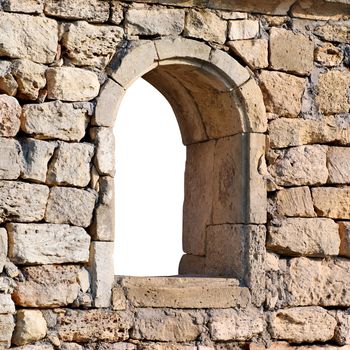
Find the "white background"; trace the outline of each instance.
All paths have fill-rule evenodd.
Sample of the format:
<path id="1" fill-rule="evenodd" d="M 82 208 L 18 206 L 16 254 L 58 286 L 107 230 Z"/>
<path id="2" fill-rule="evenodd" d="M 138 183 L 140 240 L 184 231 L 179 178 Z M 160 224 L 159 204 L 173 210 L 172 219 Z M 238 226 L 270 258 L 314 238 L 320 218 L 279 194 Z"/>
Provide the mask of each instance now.
<path id="1" fill-rule="evenodd" d="M 184 175 L 186 152 L 185 147 L 182 143 L 179 128 L 174 114 L 167 100 L 152 86 L 143 79 L 139 79 L 128 89 L 119 110 L 114 131 L 116 139 L 116 210 L 115 214 L 116 220 L 115 251 L 114 257 L 115 275 L 147 276 L 176 275 L 178 271 L 178 265 L 182 254 L 182 211 L 184 192 Z"/>

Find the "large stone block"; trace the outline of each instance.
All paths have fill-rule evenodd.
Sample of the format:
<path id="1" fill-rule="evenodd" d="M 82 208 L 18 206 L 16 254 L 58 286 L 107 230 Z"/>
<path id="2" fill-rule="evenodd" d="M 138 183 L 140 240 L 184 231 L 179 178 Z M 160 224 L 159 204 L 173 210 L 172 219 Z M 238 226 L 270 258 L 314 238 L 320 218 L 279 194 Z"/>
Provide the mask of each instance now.
<path id="1" fill-rule="evenodd" d="M 54 61 L 56 54 L 58 42 L 58 29 L 57 22 L 51 19 L 43 17 L 35 17 L 26 15 L 1 12 L 0 21 L 0 39 L 1 45 L 0 52 L 0 56 L 3 56 L 13 58 L 26 58 L 38 63 L 51 63 Z"/>
<path id="2" fill-rule="evenodd" d="M 350 148 L 342 147 L 330 147 L 327 154 L 327 165 L 329 172 L 329 183 L 336 184 L 350 184 Z"/>
<path id="3" fill-rule="evenodd" d="M 22 164 L 21 149 L 20 144 L 15 139 L 9 138 L 4 138 L 0 137 L 0 147 L 1 151 L 0 166 L 0 180 L 14 180 L 18 179 L 21 173 L 22 168 Z"/>
<path id="4" fill-rule="evenodd" d="M 12 221 L 21 222 L 32 222 L 41 221 L 44 217 L 46 207 L 49 193 L 49 189 L 47 186 L 17 182 L 7 181 L 0 181 L 0 223 Z"/>
<path id="5" fill-rule="evenodd" d="M 90 237 L 83 228 L 74 227 L 67 225 L 43 224 L 11 224 L 7 225 L 10 246 L 9 253 L 10 259 L 17 264 L 22 264 L 27 265 L 72 263 L 87 262 L 89 258 Z"/>
<path id="6" fill-rule="evenodd" d="M 245 19 L 247 20 L 241 20 L 229 21 L 228 32 L 228 36 L 229 40 L 241 40 L 252 39 L 258 36 L 260 28 L 259 21 L 251 20 Z"/>
<path id="7" fill-rule="evenodd" d="M 91 222 L 97 196 L 95 192 L 72 188 L 64 187 L 53 187 L 50 191 L 45 217 L 46 222 L 59 224 L 66 223 L 73 225 L 84 227 L 88 227 Z"/>
<path id="8" fill-rule="evenodd" d="M 0 95 L 0 137 L 9 137 L 16 136 L 19 130 L 20 126 L 20 118 L 22 109 L 17 100 L 13 97 L 5 95 Z"/>
<path id="9" fill-rule="evenodd" d="M 23 107 L 22 122 L 21 127 L 24 132 L 40 139 L 58 139 L 66 141 L 79 141 L 85 136 L 85 128 L 87 127 L 89 110 L 82 105 L 68 103 L 64 103 L 60 101 L 55 101 L 46 103 L 26 105 Z"/>
<path id="10" fill-rule="evenodd" d="M 14 318 L 12 315 L 4 314 L 6 315 L 0 315 L 0 346 L 2 349 L 6 349 L 10 347 L 11 345 L 11 340 L 15 325 Z"/>

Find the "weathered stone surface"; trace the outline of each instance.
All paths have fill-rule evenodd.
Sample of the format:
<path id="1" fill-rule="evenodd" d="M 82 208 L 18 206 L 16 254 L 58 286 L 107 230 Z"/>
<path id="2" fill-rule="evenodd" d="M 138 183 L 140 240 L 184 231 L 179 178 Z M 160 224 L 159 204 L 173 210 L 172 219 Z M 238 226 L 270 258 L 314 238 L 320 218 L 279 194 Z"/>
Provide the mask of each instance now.
<path id="1" fill-rule="evenodd" d="M 12 74 L 15 78 L 17 82 L 18 86 L 17 96 L 22 99 L 29 100 L 37 100 L 39 95 L 39 91 L 45 87 L 46 83 L 45 73 L 47 68 L 43 65 L 32 62 L 27 59 L 13 61 L 12 67 Z"/>
<path id="2" fill-rule="evenodd" d="M 7 232 L 5 228 L 0 228 L 0 273 L 2 273 L 4 266 L 6 262 L 8 251 L 8 237 Z"/>
<path id="3" fill-rule="evenodd" d="M 184 275 L 184 276 L 188 275 L 190 276 L 203 275 L 203 271 L 205 271 L 205 263 L 206 259 L 205 256 L 199 256 L 188 254 L 184 254 L 181 258 L 179 265 L 179 275 Z"/>
<path id="4" fill-rule="evenodd" d="M 211 312 L 211 320 L 209 327 L 213 340 L 227 341 L 231 340 L 240 341 L 244 341 L 249 340 L 253 337 L 263 333 L 265 321 L 264 319 L 264 315 L 257 309 L 251 307 L 246 309 L 215 310 Z"/>
<path id="5" fill-rule="evenodd" d="M 317 87 L 317 91 L 316 102 L 318 105 L 321 112 L 327 115 L 330 114 L 340 113 L 344 113 L 349 112 L 350 108 L 350 104 L 348 94 L 350 83 L 350 73 L 347 71 L 329 71 L 320 75 Z"/>
<path id="6" fill-rule="evenodd" d="M 266 107 L 267 112 L 276 114 L 280 116 L 295 117 L 301 112 L 301 103 L 303 94 L 305 87 L 305 79 L 293 76 L 282 72 L 262 71 L 259 77 Z"/>
<path id="7" fill-rule="evenodd" d="M 192 345 L 187 345 L 176 343 L 146 343 L 140 345 L 140 350 L 205 350 L 208 348 L 202 348 L 202 346 L 196 347 L 198 346 Z M 211 347 L 209 350 L 213 350 Z M 132 349 L 134 348 L 129 348 Z"/>
<path id="8" fill-rule="evenodd" d="M 0 313 L 0 347 L 6 349 L 10 347 L 11 345 L 11 341 L 12 335 L 15 325 L 14 319 L 12 315 L 1 315 Z"/>
<path id="9" fill-rule="evenodd" d="M 24 222 L 32 222 L 41 221 L 44 217 L 49 191 L 48 187 L 43 185 L 37 185 L 25 183 L 9 181 L 0 181 L 0 223 L 11 221 Z"/>
<path id="10" fill-rule="evenodd" d="M 72 263 L 87 262 L 89 258 L 90 237 L 83 228 L 76 227 L 72 227 L 68 225 L 44 224 L 11 224 L 7 224 L 10 245 L 9 254 L 10 259 L 17 264 L 23 264 L 27 265 Z"/>
<path id="11" fill-rule="evenodd" d="M 317 341 L 324 342 L 333 338 L 336 325 L 337 324 L 335 318 L 328 314 L 326 310 L 319 307 L 307 307 L 303 308 L 294 308 L 282 310 L 272 313 L 270 324 L 273 338 L 278 339 L 291 341 L 295 343 L 309 342 L 313 342 Z"/>
<path id="12" fill-rule="evenodd" d="M 274 159 L 269 166 L 268 169 L 276 184 L 284 186 L 318 185 L 327 183 L 328 175 L 328 170 L 326 164 L 326 160 L 327 146 L 314 145 L 316 146 L 301 146 L 279 151 L 275 151 L 274 155 Z"/>
<path id="13" fill-rule="evenodd" d="M 23 131 L 34 136 L 34 137 L 42 139 L 60 139 L 66 141 L 79 141 L 85 136 L 85 130 L 88 120 L 88 110 L 83 105 L 79 105 L 68 103 L 64 103 L 60 101 L 55 101 L 46 103 L 25 105 L 23 108 L 22 123 L 21 127 Z"/>
<path id="14" fill-rule="evenodd" d="M 129 339 L 128 333 L 131 327 L 131 316 L 124 312 L 118 312 L 105 309 L 95 309 L 97 310 L 81 311 L 69 310 L 58 319 L 58 332 L 61 340 L 71 342 L 81 342 L 98 341 L 117 342 Z"/>
<path id="15" fill-rule="evenodd" d="M 227 44 L 234 53 L 240 56 L 241 59 L 245 62 L 253 69 L 259 69 L 268 67 L 268 41 L 265 39 L 254 39 L 252 40 L 243 40 L 229 41 Z"/>
<path id="16" fill-rule="evenodd" d="M 269 226 L 267 244 L 267 248 L 280 254 L 292 256 L 297 255 L 301 255 L 319 257 L 323 257 L 329 255 L 338 255 L 340 243 L 339 230 L 338 224 L 333 221 L 334 220 L 318 218 L 288 218 L 280 221 L 278 226 Z"/>
<path id="17" fill-rule="evenodd" d="M 7 61 L 0 61 L 0 92 L 10 96 L 15 96 L 17 92 L 18 85 L 16 81 L 11 73 L 11 62 Z"/>
<path id="18" fill-rule="evenodd" d="M 81 19 L 86 20 L 90 22 L 104 22 L 108 20 L 109 16 L 109 5 L 108 1 L 90 0 L 75 0 L 72 2 L 69 0 L 61 0 L 58 2 L 55 0 L 48 0 L 45 3 L 44 13 L 47 15 L 68 19 Z"/>
<path id="19" fill-rule="evenodd" d="M 19 346 L 28 344 L 42 339 L 46 336 L 47 330 L 47 325 L 45 320 L 40 310 L 19 310 L 16 315 L 16 327 L 13 336 L 12 341 L 15 345 Z"/>
<path id="20" fill-rule="evenodd" d="M 113 310 L 125 310 L 127 307 L 127 301 L 124 290 L 123 289 L 121 286 L 114 286 L 112 290 L 112 306 Z"/>
<path id="21" fill-rule="evenodd" d="M 270 32 L 270 64 L 273 69 L 304 75 L 309 74 L 313 68 L 314 50 L 314 44 L 309 38 L 301 34 L 295 34 L 291 31 L 280 28 L 272 28 Z"/>
<path id="22" fill-rule="evenodd" d="M 348 222 L 339 222 L 339 233 L 341 242 L 339 250 L 339 255 L 347 257 L 350 257 L 350 223 Z"/>
<path id="23" fill-rule="evenodd" d="M 200 313 L 195 311 L 191 312 L 179 311 L 168 311 L 153 309 L 139 309 L 136 314 L 135 327 L 132 331 L 132 338 L 156 341 L 179 342 L 183 342 L 194 341 L 199 336 L 203 329 L 202 322 L 203 324 L 203 315 Z"/>
<path id="24" fill-rule="evenodd" d="M 17 14 L 13 14 L 2 12 L 0 19 L 0 39 L 1 45 L 0 52 L 0 56 L 4 56 L 12 58 L 26 58 L 38 63 L 53 63 L 56 53 L 58 41 L 58 36 L 57 21 L 43 17 L 35 17 L 27 15 Z"/>
<path id="25" fill-rule="evenodd" d="M 11 298 L 11 295 L 9 294 L 0 294 L 0 315 L 3 314 L 15 314 L 16 312 L 15 305 Z"/>
<path id="26" fill-rule="evenodd" d="M 127 297 L 135 307 L 170 308 L 184 308 L 188 309 L 205 308 L 228 308 L 238 306 L 245 307 L 250 301 L 250 295 L 247 288 L 238 287 L 239 281 L 232 279 L 204 278 L 166 277 L 122 277 L 119 282 L 126 293 Z"/>
<path id="27" fill-rule="evenodd" d="M 203 39 L 210 42 L 225 43 L 226 39 L 227 29 L 227 23 L 221 19 L 218 15 L 211 11 L 205 10 L 201 10 L 191 9 L 186 17 L 186 21 L 184 35 L 190 37 L 194 38 Z"/>
<path id="28" fill-rule="evenodd" d="M 345 22 L 341 23 L 327 23 L 316 27 L 314 31 L 315 34 L 325 40 L 333 42 L 346 43 L 348 43 L 350 39 L 349 28 L 349 24 Z"/>
<path id="29" fill-rule="evenodd" d="M 315 50 L 315 57 L 316 61 L 327 67 L 339 66 L 343 59 L 343 55 L 342 50 L 330 43 L 326 43 L 319 47 Z"/>
<path id="30" fill-rule="evenodd" d="M 125 19 L 126 23 L 126 30 L 129 35 L 178 35 L 183 31 L 185 18 L 185 11 L 180 10 L 161 8 L 152 8 L 147 7 L 145 8 L 132 8 L 127 11 Z"/>
<path id="31" fill-rule="evenodd" d="M 78 278 L 81 268 L 79 265 L 41 265 L 43 266 L 30 267 L 26 267 L 21 270 L 24 276 L 24 281 L 19 282 L 12 296 L 17 306 L 41 308 L 39 307 L 49 308 L 65 306 L 72 304 L 77 299 L 80 288 Z"/>
<path id="32" fill-rule="evenodd" d="M 228 30 L 228 36 L 229 40 L 233 40 L 252 39 L 256 37 L 259 33 L 260 28 L 259 25 L 259 21 L 251 20 L 237 20 L 235 21 L 229 21 Z"/>
<path id="33" fill-rule="evenodd" d="M 42 0 L 6 0 L 1 3 L 1 4 L 3 8 L 5 11 L 14 12 L 20 12 L 37 14 L 42 13 L 44 4 L 43 6 L 44 1 Z"/>
<path id="34" fill-rule="evenodd" d="M 330 147 L 327 154 L 327 165 L 329 172 L 329 183 L 340 184 L 350 184 L 350 148 L 342 147 Z"/>
<path id="35" fill-rule="evenodd" d="M 64 187 L 53 187 L 50 191 L 45 217 L 45 220 L 50 223 L 58 223 L 60 224 L 65 223 L 77 226 L 86 227 L 90 225 L 96 200 L 96 193 L 92 191 L 87 191 L 79 189 Z"/>
<path id="36" fill-rule="evenodd" d="M 19 130 L 20 124 L 20 117 L 22 109 L 18 102 L 15 98 L 5 95 L 0 95 L 0 136 L 10 137 L 15 136 Z"/>
<path id="37" fill-rule="evenodd" d="M 84 187 L 88 185 L 90 181 L 90 164 L 94 151 L 94 145 L 87 143 L 70 143 L 60 142 L 48 169 L 47 179 L 47 183 L 51 185 L 70 185 L 78 187 Z"/>
<path id="38" fill-rule="evenodd" d="M 92 66 L 100 68 L 104 68 L 108 64 L 123 36 L 123 31 L 120 27 L 103 25 L 105 26 L 100 26 L 92 25 L 84 21 L 78 21 L 68 25 L 67 30 L 63 36 L 63 45 L 66 49 L 67 55 L 71 59 L 72 63 L 78 66 Z"/>
<path id="39" fill-rule="evenodd" d="M 113 0 L 111 4 L 111 16 L 110 21 L 113 23 L 118 25 L 119 24 L 123 21 L 124 17 L 123 7 L 119 1 Z"/>
<path id="40" fill-rule="evenodd" d="M 338 219 L 350 219 L 350 187 L 334 188 L 336 187 L 321 187 L 317 188 L 313 188 L 312 193 L 315 209 L 318 215 L 319 216 L 328 217 Z"/>
<path id="41" fill-rule="evenodd" d="M 46 73 L 48 96 L 49 99 L 54 99 L 66 101 L 89 101 L 96 97 L 99 93 L 100 86 L 97 75 L 90 71 L 84 69 L 69 67 L 61 67 L 59 68 L 49 68 Z"/>
<path id="42" fill-rule="evenodd" d="M 8 138 L 4 138 L 0 137 L 0 147 L 1 151 L 0 166 L 0 179 L 5 180 L 16 180 L 20 175 L 22 167 L 21 147 L 18 142 L 14 139 Z"/>

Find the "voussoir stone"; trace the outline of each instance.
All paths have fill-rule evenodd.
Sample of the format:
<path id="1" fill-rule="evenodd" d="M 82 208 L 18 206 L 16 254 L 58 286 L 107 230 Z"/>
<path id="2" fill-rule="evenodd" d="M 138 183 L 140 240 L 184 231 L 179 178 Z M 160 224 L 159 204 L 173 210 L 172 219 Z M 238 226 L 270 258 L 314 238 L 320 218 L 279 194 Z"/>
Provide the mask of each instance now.
<path id="1" fill-rule="evenodd" d="M 0 137 L 0 147 L 1 151 L 0 164 L 0 179 L 5 180 L 15 180 L 19 178 L 22 169 L 22 165 L 21 148 L 19 143 L 17 140 L 10 138 L 4 138 Z"/>
<path id="2" fill-rule="evenodd" d="M 65 141 L 79 141 L 84 137 L 86 128 L 88 121 L 88 110 L 82 106 L 69 103 L 64 103 L 60 101 L 54 101 L 40 104 L 30 104 L 23 107 L 22 123 L 21 127 L 24 132 L 40 139 L 54 139 L 56 138 Z"/>
<path id="3" fill-rule="evenodd" d="M 123 31 L 120 27 L 114 26 L 109 26 L 105 25 L 101 26 L 92 25 L 84 21 L 78 21 L 67 26 L 67 30 L 63 37 L 63 44 L 66 49 L 66 52 L 72 63 L 78 66 L 91 66 L 103 68 L 108 64 L 116 50 L 123 36 Z"/>
<path id="4" fill-rule="evenodd" d="M 11 224 L 7 224 L 10 245 L 9 254 L 10 259 L 17 264 L 22 264 L 27 265 L 72 263 L 87 262 L 89 258 L 90 237 L 83 228 L 66 225 L 50 224 Z"/>
<path id="5" fill-rule="evenodd" d="M 20 118 L 22 110 L 17 100 L 13 97 L 5 95 L 0 95 L 0 137 L 9 137 L 16 136 L 19 130 L 20 124 Z"/>
<path id="6" fill-rule="evenodd" d="M 20 182 L 8 181 L 0 181 L 0 223 L 12 221 L 23 222 L 32 222 L 41 221 L 44 217 L 47 202 L 49 193 L 49 189 L 47 186 Z"/>
<path id="7" fill-rule="evenodd" d="M 96 97 L 99 93 L 100 86 L 97 75 L 93 72 L 84 69 L 69 67 L 61 67 L 57 68 L 49 68 L 46 72 L 48 99 L 55 99 L 65 101 L 89 101 Z"/>
<path id="8" fill-rule="evenodd" d="M 77 226 L 86 227 L 90 225 L 97 196 L 95 192 L 80 189 L 64 187 L 51 187 L 45 216 L 45 220 L 50 223 L 60 223 L 58 224 L 67 223 Z"/>
<path id="9" fill-rule="evenodd" d="M 51 63 L 54 61 L 56 54 L 58 42 L 58 29 L 57 22 L 51 19 L 43 17 L 35 17 L 28 15 L 1 12 L 0 21 L 0 39 L 1 45 L 0 52 L 0 56 L 4 56 L 12 58 L 26 58 L 38 63 Z"/>
<path id="10" fill-rule="evenodd" d="M 10 348 L 11 344 L 11 340 L 13 332 L 15 327 L 15 323 L 13 315 L 9 314 L 0 315 L 0 347 L 4 349 Z"/>

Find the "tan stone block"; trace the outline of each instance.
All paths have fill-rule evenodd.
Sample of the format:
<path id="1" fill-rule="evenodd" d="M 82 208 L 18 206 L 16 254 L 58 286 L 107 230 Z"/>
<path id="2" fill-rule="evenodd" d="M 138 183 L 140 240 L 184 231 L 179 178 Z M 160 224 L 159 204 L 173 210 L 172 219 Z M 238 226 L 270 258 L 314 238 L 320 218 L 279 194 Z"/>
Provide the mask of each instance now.
<path id="1" fill-rule="evenodd" d="M 179 344 L 175 343 L 152 343 L 150 344 L 141 344 L 140 350 L 196 350 L 201 349 L 201 346 L 199 346 L 199 348 L 196 346 Z"/>
<path id="2" fill-rule="evenodd" d="M 320 187 L 318 188 L 313 188 L 312 193 L 315 209 L 318 215 L 319 216 L 328 217 L 336 219 L 350 219 L 350 187 L 341 187 L 337 188 L 333 187 Z"/>
<path id="3" fill-rule="evenodd" d="M 250 68 L 255 69 L 265 68 L 269 66 L 268 59 L 268 41 L 265 39 L 255 39 L 251 40 L 243 40 L 229 41 L 227 44 L 232 51 L 236 54 L 250 66 Z"/>
<path id="4" fill-rule="evenodd" d="M 42 13 L 44 5 L 44 1 L 42 0 L 8 0 L 3 4 L 2 5 L 4 10 L 6 11 L 13 12 L 17 12 L 30 13 L 37 14 Z"/>
<path id="5" fill-rule="evenodd" d="M 113 310 L 125 310 L 127 307 L 127 301 L 124 290 L 123 289 L 120 285 L 114 285 L 112 291 L 112 306 Z"/>
<path id="6" fill-rule="evenodd" d="M 211 42 L 215 42 L 223 44 L 226 40 L 227 28 L 227 22 L 223 21 L 218 15 L 211 11 L 207 10 L 201 10 L 191 9 L 188 13 L 186 17 L 186 22 L 185 26 L 184 35 L 188 37 L 196 38 Z"/>
<path id="7" fill-rule="evenodd" d="M 337 324 L 335 318 L 328 314 L 326 310 L 320 307 L 305 307 L 303 308 L 294 308 L 275 311 L 277 312 L 272 313 L 270 322 L 272 337 L 276 339 L 287 340 L 295 343 L 310 342 L 324 342 L 333 338 L 336 325 Z"/>
<path id="8" fill-rule="evenodd" d="M 7 61 L 1 61 L 0 64 L 0 92 L 5 94 L 9 96 L 15 96 L 17 92 L 18 85 L 16 81 L 11 73 L 11 62 Z M 1 128 L 0 131 L 1 133 Z"/>
<path id="9" fill-rule="evenodd" d="M 124 17 L 124 13 L 123 8 L 120 2 L 113 0 L 111 4 L 111 14 L 112 12 L 111 19 L 110 19 L 113 24 L 119 24 L 123 21 Z"/>
<path id="10" fill-rule="evenodd" d="M 2 12 L 0 20 L 0 39 L 1 43 L 0 56 L 3 56 L 13 58 L 26 58 L 38 63 L 51 63 L 54 61 L 56 54 L 58 42 L 58 33 L 57 22 L 51 19 L 37 16 L 35 17 L 29 15 L 17 14 Z"/>
<path id="11" fill-rule="evenodd" d="M 220 17 L 226 20 L 235 20 L 246 19 L 248 18 L 248 14 L 243 12 L 229 11 L 220 11 L 219 14 Z"/>
<path id="12" fill-rule="evenodd" d="M 349 112 L 350 106 L 348 95 L 349 88 L 350 84 L 350 73 L 347 71 L 329 71 L 320 75 L 317 87 L 317 91 L 316 102 L 319 107 L 320 111 L 325 114 L 345 113 Z"/>
<path id="13" fill-rule="evenodd" d="M 21 173 L 22 168 L 22 164 L 21 149 L 20 144 L 14 139 L 10 138 L 6 138 L 0 137 L 0 147 L 1 151 L 0 166 L 0 180 L 14 180 L 18 179 Z"/>
<path id="14" fill-rule="evenodd" d="M 19 310 L 16 315 L 16 327 L 12 339 L 13 343 L 18 346 L 29 344 L 36 341 L 43 339 L 46 335 L 47 331 L 47 324 L 40 310 Z"/>
<path id="15" fill-rule="evenodd" d="M 331 67 L 340 65 L 343 59 L 343 55 L 342 50 L 330 43 L 324 43 L 323 45 L 315 49 L 315 57 L 316 61 L 327 67 Z"/>
<path id="16" fill-rule="evenodd" d="M 245 19 L 247 20 L 241 20 L 229 21 L 228 30 L 228 38 L 229 40 L 233 40 L 252 39 L 258 36 L 260 28 L 259 21 L 251 20 Z"/>
<path id="17" fill-rule="evenodd" d="M 279 226 L 269 226 L 268 233 L 267 248 L 279 254 L 290 256 L 300 255 L 318 257 L 323 257 L 329 255 L 338 255 L 340 243 L 339 230 L 338 224 L 333 221 L 334 220 L 318 218 L 289 218 L 279 221 Z"/>
<path id="18" fill-rule="evenodd" d="M 97 75 L 93 72 L 84 69 L 69 67 L 62 67 L 58 68 L 49 68 L 46 72 L 48 99 L 55 99 L 65 101 L 89 101 L 96 97 L 99 93 L 100 86 Z"/>
<path id="19" fill-rule="evenodd" d="M 340 310 L 336 310 L 332 312 L 329 313 L 335 318 L 337 322 L 337 326 L 335 330 L 335 334 L 334 339 L 338 345 L 349 345 L 350 343 L 350 315 L 348 310 L 344 311 Z"/>
<path id="20" fill-rule="evenodd" d="M 327 165 L 329 172 L 329 183 L 340 184 L 350 184 L 350 148 L 342 147 L 330 147 L 327 154 Z"/>
<path id="21" fill-rule="evenodd" d="M 6 314 L 4 315 L 0 315 L 0 344 L 1 348 L 6 349 L 10 348 L 12 335 L 15 326 L 14 317 L 11 315 Z"/>
<path id="22" fill-rule="evenodd" d="M 9 258 L 17 264 L 54 264 L 87 262 L 89 258 L 90 237 L 83 228 L 74 227 L 67 225 L 41 224 L 11 224 L 7 225 L 9 240 Z"/>
<path id="23" fill-rule="evenodd" d="M 350 39 L 349 28 L 349 24 L 345 22 L 346 23 L 328 23 L 327 21 L 327 23 L 320 25 L 315 28 L 314 33 L 315 34 L 323 39 L 327 41 L 342 43 L 348 43 Z"/>
<path id="24" fill-rule="evenodd" d="M 110 350 L 108 349 L 115 350 L 135 350 L 139 349 L 140 346 L 143 346 L 139 344 L 138 346 L 132 343 L 119 342 L 117 343 L 99 343 L 99 349 L 104 350 Z"/>
<path id="25" fill-rule="evenodd" d="M 350 257 L 350 223 L 346 222 L 339 222 L 339 229 L 340 239 L 341 241 L 339 251 L 339 255 L 347 257 Z"/>
<path id="26" fill-rule="evenodd" d="M 300 113 L 302 98 L 305 87 L 305 79 L 284 73 L 280 72 L 262 71 L 259 77 L 266 107 L 267 112 L 276 114 L 280 116 L 295 117 Z"/>
<path id="27" fill-rule="evenodd" d="M 181 259 L 179 265 L 179 275 L 191 275 L 189 276 L 197 275 L 201 275 L 205 274 L 205 264 L 206 258 L 203 256 L 197 256 L 188 254 L 184 254 Z"/>
<path id="28" fill-rule="evenodd" d="M 0 136 L 10 137 L 14 136 L 18 133 L 20 125 L 20 118 L 22 109 L 18 102 L 15 98 L 5 95 L 0 95 Z"/>
<path id="29" fill-rule="evenodd" d="M 11 298 L 11 295 L 9 294 L 0 294 L 0 315 L 9 314 L 15 314 L 16 312 L 15 305 Z"/>
<path id="30" fill-rule="evenodd" d="M 304 75 L 310 74 L 313 68 L 314 52 L 314 44 L 308 37 L 301 34 L 295 34 L 291 31 L 280 28 L 272 28 L 270 32 L 270 64 L 273 69 Z"/>

